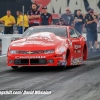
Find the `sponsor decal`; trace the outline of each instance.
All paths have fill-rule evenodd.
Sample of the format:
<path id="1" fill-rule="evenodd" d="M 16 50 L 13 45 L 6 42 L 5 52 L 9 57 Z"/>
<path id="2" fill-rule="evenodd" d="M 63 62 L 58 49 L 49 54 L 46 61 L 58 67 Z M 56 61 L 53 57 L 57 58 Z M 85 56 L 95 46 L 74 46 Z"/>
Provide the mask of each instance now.
<path id="1" fill-rule="evenodd" d="M 38 4 L 38 8 L 41 12 L 42 10 L 43 7 L 48 5 L 51 1 L 52 0 L 46 0 L 44 3 L 43 0 L 31 0 L 32 3 L 34 3 L 34 2 Z"/>
<path id="2" fill-rule="evenodd" d="M 29 38 L 29 42 L 30 41 L 34 40 L 32 39 L 36 40 L 40 40 L 43 41 L 41 40 L 45 41 L 44 40 L 49 42 L 53 42 L 53 40 L 48 38 L 49 37 L 45 37 L 37 36 L 39 37 L 35 37 Z"/>
<path id="3" fill-rule="evenodd" d="M 29 0 L 33 3 L 34 2 L 38 4 L 38 8 L 42 13 L 42 7 L 47 6 L 48 6 L 48 10 L 51 11 L 53 17 L 55 18 L 59 18 L 59 14 L 63 14 L 65 9 L 66 9 L 66 6 L 67 8 L 68 6 L 73 14 L 76 9 L 82 9 L 82 12 L 86 13 L 86 8 L 90 6 L 90 7 L 95 8 L 93 9 L 97 11 L 95 12 L 99 12 L 100 8 L 100 1 L 98 0 L 96 0 L 96 3 L 95 0 L 63 0 L 63 2 L 60 1 L 62 0 L 43 0 L 45 1 L 41 0 Z M 81 6 L 82 5 L 84 6 Z"/>
<path id="4" fill-rule="evenodd" d="M 46 58 L 46 56 L 16 56 L 15 59 L 31 59 L 42 58 Z"/>
<path id="5" fill-rule="evenodd" d="M 58 65 L 64 65 L 62 66 L 66 65 L 66 61 L 60 60 L 58 63 Z"/>
<path id="6" fill-rule="evenodd" d="M 81 45 L 74 45 L 74 49 L 80 49 L 81 47 Z"/>
<path id="7" fill-rule="evenodd" d="M 54 43 L 47 43 L 39 41 L 26 41 L 28 42 L 18 43 L 12 44 L 12 46 L 22 46 L 26 44 L 36 44 L 39 45 L 37 44 L 44 45 L 54 45 Z"/>
<path id="8" fill-rule="evenodd" d="M 81 53 L 81 50 L 75 50 L 75 53 Z"/>
<path id="9" fill-rule="evenodd" d="M 31 52 L 27 52 L 28 54 L 32 54 L 34 52 L 29 51 Z"/>
<path id="10" fill-rule="evenodd" d="M 51 0 L 45 0 L 43 3 L 43 0 L 31 0 L 32 4 L 34 2 L 38 4 L 38 8 L 42 13 L 42 9 L 44 6 L 48 6 L 50 4 Z M 58 14 L 53 13 L 55 14 L 52 13 L 52 17 L 55 18 L 59 19 L 57 18 L 59 18 L 59 14 L 57 13 Z M 54 4 L 55 4 L 55 3 L 54 2 Z"/>
<path id="11" fill-rule="evenodd" d="M 62 62 L 62 65 L 66 65 L 66 62 Z"/>
<path id="12" fill-rule="evenodd" d="M 81 53 L 81 50 L 77 50 L 77 53 Z"/>
<path id="13" fill-rule="evenodd" d="M 42 32 L 44 33 L 35 34 L 31 35 L 30 38 L 33 37 L 39 37 L 37 36 L 45 37 L 51 39 L 50 34 L 52 33 L 48 32 Z M 48 33 L 48 34 L 47 35 L 47 33 Z"/>
<path id="14" fill-rule="evenodd" d="M 79 62 L 83 62 L 83 58 L 81 56 L 79 59 Z"/>
<path id="15" fill-rule="evenodd" d="M 79 65 L 83 63 L 83 58 L 81 57 L 79 58 L 72 58 L 71 60 L 71 64 L 74 65 Z"/>

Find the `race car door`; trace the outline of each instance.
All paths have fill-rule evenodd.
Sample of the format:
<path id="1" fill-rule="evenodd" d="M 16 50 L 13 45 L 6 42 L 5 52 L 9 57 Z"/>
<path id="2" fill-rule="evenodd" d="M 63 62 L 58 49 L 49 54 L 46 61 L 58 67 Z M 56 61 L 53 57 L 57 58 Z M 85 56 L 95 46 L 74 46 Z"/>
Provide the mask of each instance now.
<path id="1" fill-rule="evenodd" d="M 71 43 L 72 47 L 71 45 L 72 51 L 72 55 L 75 59 L 76 58 L 82 57 L 82 44 L 80 39 L 81 35 L 81 34 L 78 33 L 74 28 L 70 27 L 69 30 L 69 38 L 72 44 Z"/>

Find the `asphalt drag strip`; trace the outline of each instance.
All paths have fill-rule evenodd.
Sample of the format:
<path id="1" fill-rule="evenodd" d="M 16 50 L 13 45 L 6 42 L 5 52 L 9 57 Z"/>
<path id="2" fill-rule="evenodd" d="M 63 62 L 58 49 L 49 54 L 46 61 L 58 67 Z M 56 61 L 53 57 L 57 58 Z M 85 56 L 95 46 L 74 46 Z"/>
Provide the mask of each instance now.
<path id="1" fill-rule="evenodd" d="M 69 67 L 64 70 L 63 70 L 60 68 L 52 68 L 44 67 L 46 68 L 41 67 L 35 68 L 37 67 L 32 68 L 34 67 L 28 68 L 30 67 L 20 67 L 19 69 L 15 70 L 12 69 L 6 65 L 6 57 L 1 57 L 0 60 L 0 90 L 51 90 L 51 94 L 43 94 L 45 95 L 39 94 L 30 94 L 24 95 L 26 94 L 16 95 L 0 95 L 0 100 L 100 100 L 100 94 L 99 96 L 100 90 L 100 54 L 97 52 L 89 52 L 88 59 L 88 60 L 84 62 L 84 64 L 80 66 L 70 67 Z"/>

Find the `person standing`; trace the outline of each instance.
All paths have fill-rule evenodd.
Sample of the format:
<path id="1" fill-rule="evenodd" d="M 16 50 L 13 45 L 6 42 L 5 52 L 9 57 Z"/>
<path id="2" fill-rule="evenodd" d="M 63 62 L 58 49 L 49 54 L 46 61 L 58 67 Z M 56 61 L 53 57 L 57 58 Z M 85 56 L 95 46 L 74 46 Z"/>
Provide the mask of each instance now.
<path id="1" fill-rule="evenodd" d="M 23 17 L 22 13 L 20 11 L 17 11 L 17 15 L 18 17 L 17 17 L 17 26 L 18 26 L 18 30 L 21 35 L 23 31 L 23 28 L 24 28 L 24 31 L 26 31 L 28 28 L 29 27 L 28 18 L 27 16 L 26 13 L 24 13 L 24 17 Z M 24 26 L 23 26 L 23 23 L 24 23 Z M 24 18 L 24 19 L 23 19 Z"/>
<path id="2" fill-rule="evenodd" d="M 29 28 L 29 24 L 28 21 L 29 21 L 27 16 L 25 12 L 24 17 L 24 32 Z"/>
<path id="3" fill-rule="evenodd" d="M 68 8 L 66 8 L 66 13 L 64 14 L 62 14 L 61 18 L 65 20 L 65 23 L 69 24 L 67 25 L 69 26 L 73 26 L 74 18 L 72 14 L 71 13 L 70 9 Z"/>
<path id="4" fill-rule="evenodd" d="M 15 18 L 11 15 L 11 11 L 9 10 L 7 10 L 7 15 L 3 16 L 0 20 L 0 22 L 4 24 L 4 34 L 13 34 L 13 26 L 16 22 L 15 23 Z"/>
<path id="5" fill-rule="evenodd" d="M 18 11 L 16 12 L 17 16 L 17 28 L 19 32 L 19 34 L 22 34 L 23 28 L 23 22 L 22 24 L 23 20 L 23 17 L 20 11 Z"/>
<path id="6" fill-rule="evenodd" d="M 56 23 L 56 25 L 60 25 L 67 26 L 67 22 L 66 24 L 65 21 L 61 18 L 60 18 L 58 23 Z"/>
<path id="7" fill-rule="evenodd" d="M 91 34 L 88 28 L 88 26 L 86 20 L 90 15 L 91 8 L 89 7 L 86 8 L 87 14 L 85 14 L 85 19 L 84 17 L 85 20 L 85 24 L 86 32 L 87 44 L 89 48 L 90 46 L 90 42 L 89 44 Z"/>
<path id="8" fill-rule="evenodd" d="M 82 34 L 83 24 L 84 26 L 84 21 L 83 17 L 81 13 L 81 11 L 82 10 L 78 9 L 74 17 L 74 28 L 81 34 Z"/>
<path id="9" fill-rule="evenodd" d="M 40 11 L 37 9 L 38 7 L 36 3 L 34 3 L 32 4 L 32 8 L 29 12 L 28 10 L 27 16 L 28 14 L 29 23 L 29 27 L 35 26 L 39 26 L 40 22 L 39 23 L 40 17 Z"/>
<path id="10" fill-rule="evenodd" d="M 47 7 L 45 6 L 41 9 L 43 9 L 43 12 L 40 16 L 40 25 L 51 25 L 52 21 L 52 16 L 49 12 L 48 14 Z"/>
<path id="11" fill-rule="evenodd" d="M 93 50 L 92 42 L 93 40 L 97 51 L 99 51 L 99 47 L 97 39 L 98 35 L 97 37 L 97 24 L 98 22 L 97 17 L 98 19 L 97 15 L 95 15 L 93 8 L 92 10 L 91 8 L 90 13 L 86 18 L 87 27 L 90 34 L 90 49 Z"/>

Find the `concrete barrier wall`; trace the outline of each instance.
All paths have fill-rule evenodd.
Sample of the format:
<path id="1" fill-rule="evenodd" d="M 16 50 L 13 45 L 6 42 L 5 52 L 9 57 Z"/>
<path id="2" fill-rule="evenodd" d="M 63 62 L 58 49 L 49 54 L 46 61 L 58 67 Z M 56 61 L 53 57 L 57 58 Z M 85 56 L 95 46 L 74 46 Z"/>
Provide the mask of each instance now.
<path id="1" fill-rule="evenodd" d="M 4 25 L 2 24 L 0 24 L 0 34 L 3 29 L 4 31 Z"/>
<path id="2" fill-rule="evenodd" d="M 9 35 L 0 34 L 0 54 L 5 55 L 7 54 L 7 51 L 9 46 L 12 41 L 17 39 L 21 37 L 23 35 L 19 34 Z"/>

